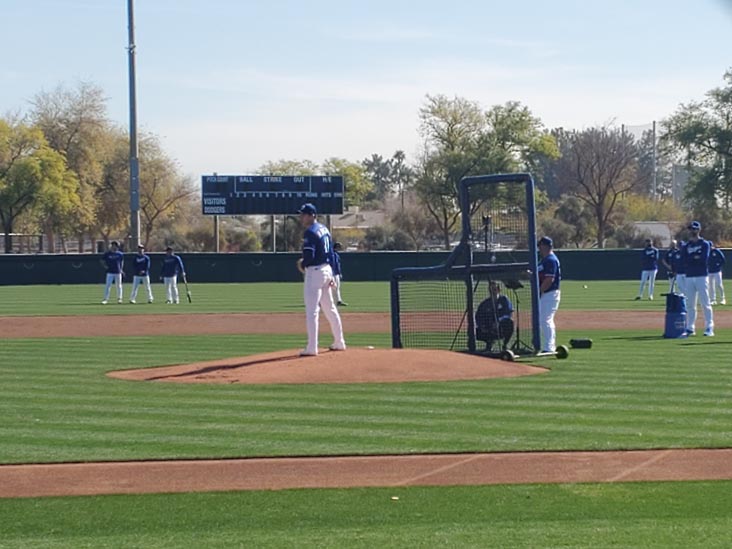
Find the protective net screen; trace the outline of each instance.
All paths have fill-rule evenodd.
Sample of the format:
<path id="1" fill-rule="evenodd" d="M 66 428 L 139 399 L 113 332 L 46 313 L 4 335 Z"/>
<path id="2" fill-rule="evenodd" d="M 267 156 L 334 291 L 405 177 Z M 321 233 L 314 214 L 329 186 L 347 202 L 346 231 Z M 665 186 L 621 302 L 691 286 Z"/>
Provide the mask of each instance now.
<path id="1" fill-rule="evenodd" d="M 401 346 L 411 348 L 430 348 L 448 350 L 464 350 L 468 348 L 467 337 L 466 300 L 467 293 L 464 272 L 462 278 L 454 279 L 443 273 L 439 278 L 431 279 L 421 277 L 413 279 L 404 278 L 398 281 L 399 293 Z"/>
<path id="2" fill-rule="evenodd" d="M 457 351 L 465 350 L 495 354 L 510 350 L 515 354 L 532 354 L 539 345 L 538 312 L 531 309 L 534 302 L 538 302 L 536 275 L 536 246 L 533 178 L 528 174 L 497 174 L 466 177 L 460 182 L 460 205 L 462 218 L 460 242 L 443 265 L 421 268 L 399 268 L 392 272 L 392 333 L 394 346 L 442 349 Z"/>
<path id="3" fill-rule="evenodd" d="M 527 211 L 525 183 L 505 182 L 492 185 L 484 185 L 469 188 L 470 206 L 470 224 L 473 249 L 477 251 L 529 251 L 529 215 Z"/>
<path id="4" fill-rule="evenodd" d="M 532 307 L 530 273 L 522 266 L 475 265 L 471 268 L 472 278 L 464 267 L 449 269 L 444 272 L 405 271 L 395 280 L 399 314 L 398 319 L 399 346 L 410 348 L 426 348 L 459 351 L 468 350 L 469 313 L 466 284 L 471 284 L 473 292 L 473 310 L 476 345 L 477 352 L 499 353 L 504 350 L 510 350 L 517 354 L 526 354 L 532 352 Z"/>

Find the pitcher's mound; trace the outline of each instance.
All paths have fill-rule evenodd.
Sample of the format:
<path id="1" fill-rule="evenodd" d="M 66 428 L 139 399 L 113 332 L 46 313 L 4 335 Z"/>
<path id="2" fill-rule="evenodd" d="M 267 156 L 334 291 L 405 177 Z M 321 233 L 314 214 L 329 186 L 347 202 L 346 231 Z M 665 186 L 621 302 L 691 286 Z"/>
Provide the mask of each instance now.
<path id="1" fill-rule="evenodd" d="M 542 373 L 548 371 L 543 368 L 454 352 L 430 350 L 397 349 L 350 348 L 346 351 L 323 351 L 316 357 L 299 357 L 299 351 L 286 351 L 184 365 L 109 372 L 109 376 L 120 379 L 144 381 L 161 381 L 189 383 L 299 384 L 318 383 L 385 383 L 419 381 L 444 381 L 512 377 Z"/>

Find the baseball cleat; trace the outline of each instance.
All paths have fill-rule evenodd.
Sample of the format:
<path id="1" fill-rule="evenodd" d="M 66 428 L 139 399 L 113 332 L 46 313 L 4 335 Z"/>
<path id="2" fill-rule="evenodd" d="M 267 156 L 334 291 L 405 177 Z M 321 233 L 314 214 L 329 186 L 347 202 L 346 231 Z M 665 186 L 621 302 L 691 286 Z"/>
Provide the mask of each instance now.
<path id="1" fill-rule="evenodd" d="M 104 300 L 100 303 L 104 305 L 108 304 L 108 300 Z"/>
<path id="2" fill-rule="evenodd" d="M 149 304 L 153 303 L 154 300 L 151 299 L 149 300 L 148 301 Z"/>
<path id="3" fill-rule="evenodd" d="M 129 303 L 132 304 L 136 304 L 136 301 L 134 299 L 130 299 Z"/>
<path id="4" fill-rule="evenodd" d="M 726 299 L 725 301 L 724 299 L 720 301 L 721 306 L 722 305 L 726 305 Z"/>
<path id="5" fill-rule="evenodd" d="M 346 346 L 345 345 L 343 346 L 332 345 L 328 347 L 330 351 L 344 351 L 346 350 Z"/>
<path id="6" fill-rule="evenodd" d="M 685 335 L 688 337 L 692 337 L 696 335 L 694 330 L 688 330 L 688 328 L 685 332 Z"/>
<path id="7" fill-rule="evenodd" d="M 171 300 L 166 300 L 165 302 L 166 304 L 170 304 L 172 303 Z"/>
<path id="8" fill-rule="evenodd" d="M 641 300 L 641 296 L 637 296 L 636 298 L 635 296 L 635 300 Z"/>
<path id="9" fill-rule="evenodd" d="M 712 301 L 711 300 L 710 305 L 717 305 L 717 302 L 716 301 Z"/>
<path id="10" fill-rule="evenodd" d="M 654 299 L 653 295 L 651 295 L 647 298 L 651 301 L 655 300 Z"/>
<path id="11" fill-rule="evenodd" d="M 317 356 L 317 352 L 311 352 L 304 350 L 299 353 L 300 358 L 301 357 L 313 356 Z"/>
<path id="12" fill-rule="evenodd" d="M 118 304 L 122 304 L 123 303 L 123 299 L 121 298 L 120 297 L 117 301 Z"/>
<path id="13" fill-rule="evenodd" d="M 714 331 L 711 329 L 706 329 L 703 335 L 709 337 L 713 337 L 714 335 Z"/>
<path id="14" fill-rule="evenodd" d="M 348 306 L 348 304 L 342 301 L 338 301 L 337 304 L 339 306 Z"/>

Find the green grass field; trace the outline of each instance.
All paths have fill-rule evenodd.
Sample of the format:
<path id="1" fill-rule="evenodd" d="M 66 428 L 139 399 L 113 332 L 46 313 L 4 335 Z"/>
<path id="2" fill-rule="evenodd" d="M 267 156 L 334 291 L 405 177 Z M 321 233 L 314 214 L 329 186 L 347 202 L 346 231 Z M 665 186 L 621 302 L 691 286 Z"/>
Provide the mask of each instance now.
<path id="1" fill-rule="evenodd" d="M 274 312 L 293 312 L 304 311 L 301 283 L 253 283 L 249 284 L 190 284 L 194 303 L 187 303 L 183 285 L 179 285 L 182 300 L 179 305 L 166 305 L 163 287 L 159 284 L 154 285 L 155 304 L 146 304 L 142 298 L 134 305 L 127 303 L 131 286 L 127 283 L 124 288 L 125 303 L 119 305 L 115 301 L 105 306 L 101 305 L 104 285 L 28 286 L 0 286 L 0 314 L 4 316 L 135 314 Z M 664 310 L 664 301 L 660 294 L 669 290 L 666 280 L 657 282 L 655 301 L 634 301 L 638 288 L 638 281 L 563 281 L 561 310 Z M 347 312 L 375 312 L 388 311 L 390 307 L 389 282 L 344 282 L 343 297 L 349 304 Z"/>
<path id="2" fill-rule="evenodd" d="M 108 379 L 104 373 L 113 369 L 163 365 L 301 347 L 304 336 L 89 337 L 0 340 L 0 463 L 12 463 L 175 458 L 529 450 L 732 447 L 732 380 L 727 350 L 732 347 L 732 330 L 720 329 L 714 339 L 663 340 L 659 337 L 663 322 L 663 300 L 635 302 L 636 281 L 564 284 L 561 310 L 658 310 L 658 331 L 559 333 L 560 343 L 576 335 L 593 337 L 594 349 L 573 351 L 568 360 L 537 361 L 553 368 L 548 375 L 480 381 L 359 385 L 219 386 L 142 383 Z M 332 490 L 0 500 L 0 547 L 433 547 L 725 547 L 732 536 L 731 482 L 709 483 L 656 483 Z M 38 315 L 272 311 L 302 311 L 299 284 L 193 285 L 194 305 L 99 305 L 101 287 L 0 287 L 3 315 Z M 352 283 L 343 285 L 349 311 L 388 311 L 388 283 Z M 350 345 L 389 346 L 390 334 L 347 334 Z"/>

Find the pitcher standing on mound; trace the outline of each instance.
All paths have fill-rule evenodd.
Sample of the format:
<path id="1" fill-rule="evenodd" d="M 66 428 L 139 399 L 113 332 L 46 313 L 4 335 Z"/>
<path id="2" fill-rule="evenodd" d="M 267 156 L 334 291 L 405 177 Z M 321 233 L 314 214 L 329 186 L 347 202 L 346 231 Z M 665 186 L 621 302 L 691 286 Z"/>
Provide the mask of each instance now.
<path id="1" fill-rule="evenodd" d="M 317 222 L 317 210 L 313 204 L 305 203 L 299 210 L 301 224 L 305 228 L 303 240 L 302 258 L 298 260 L 298 268 L 304 275 L 304 295 L 308 340 L 307 347 L 301 352 L 301 356 L 317 356 L 318 350 L 319 314 L 321 306 L 331 328 L 333 340 L 330 350 L 339 351 L 346 349 L 341 319 L 334 301 L 332 291 L 335 285 L 335 281 L 332 267 L 334 263 L 332 238 L 326 226 Z"/>

